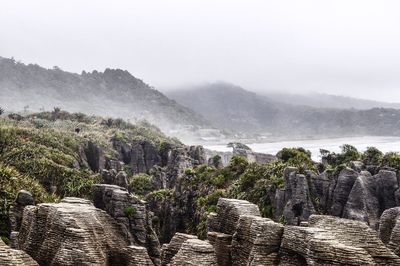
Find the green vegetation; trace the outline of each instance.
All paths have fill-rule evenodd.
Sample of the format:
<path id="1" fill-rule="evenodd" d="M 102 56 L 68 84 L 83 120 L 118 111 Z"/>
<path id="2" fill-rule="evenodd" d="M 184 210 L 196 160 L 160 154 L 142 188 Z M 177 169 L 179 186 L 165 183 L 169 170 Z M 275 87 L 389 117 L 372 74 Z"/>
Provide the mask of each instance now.
<path id="1" fill-rule="evenodd" d="M 126 207 L 123 210 L 124 215 L 128 217 L 130 217 L 136 214 L 137 212 L 137 210 L 135 206 L 130 205 Z"/>
<path id="2" fill-rule="evenodd" d="M 140 173 L 129 178 L 129 190 L 136 195 L 143 198 L 144 197 L 149 193 L 153 191 L 154 189 L 151 176 L 148 175 L 144 173 Z"/>
<path id="3" fill-rule="evenodd" d="M 80 113 L 70 113 L 63 111 L 59 108 L 54 108 L 53 112 L 45 112 L 23 116 L 16 114 L 10 114 L 6 117 L 2 116 L 0 120 L 0 237 L 4 238 L 8 236 L 8 211 L 19 190 L 25 189 L 33 194 L 37 203 L 44 202 L 53 202 L 60 198 L 67 196 L 72 196 L 89 198 L 92 184 L 100 183 L 100 175 L 89 169 L 84 151 L 88 141 L 92 141 L 103 151 L 106 156 L 113 156 L 117 152 L 113 149 L 112 140 L 117 138 L 121 141 L 127 143 L 138 140 L 145 140 L 159 146 L 163 143 L 171 143 L 171 145 L 181 145 L 178 141 L 165 137 L 159 130 L 142 121 L 137 126 L 120 119 L 105 119 Z M 143 197 L 154 189 L 151 185 L 149 176 L 145 175 L 130 176 L 130 185 L 134 192 Z"/>
<path id="4" fill-rule="evenodd" d="M 21 174 L 16 168 L 0 163 L 0 237 L 6 239 L 8 235 L 8 220 L 9 218 L 8 213 L 9 209 L 15 198 L 18 192 L 23 189 L 28 190 L 31 192 L 37 202 L 52 202 L 58 199 L 57 195 L 48 193 L 40 183 L 30 176 Z"/>

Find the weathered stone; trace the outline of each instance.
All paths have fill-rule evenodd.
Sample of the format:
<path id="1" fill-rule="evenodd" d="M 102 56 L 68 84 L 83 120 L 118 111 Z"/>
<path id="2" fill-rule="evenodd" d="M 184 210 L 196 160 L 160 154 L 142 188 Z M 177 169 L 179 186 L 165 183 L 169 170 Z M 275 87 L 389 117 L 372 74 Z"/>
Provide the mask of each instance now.
<path id="1" fill-rule="evenodd" d="M 280 245 L 283 232 L 283 225 L 276 223 L 269 219 L 256 216 L 242 215 L 238 221 L 237 230 L 233 236 L 232 245 L 232 265 L 238 266 L 243 265 L 278 265 L 279 260 L 278 255 Z"/>
<path id="2" fill-rule="evenodd" d="M 176 254 L 172 260 L 171 265 L 172 266 L 192 265 L 195 266 L 214 266 L 218 265 L 216 257 L 213 246 L 205 241 L 200 240 L 196 239 L 189 239 L 184 242 L 181 247 L 177 254 Z"/>
<path id="3" fill-rule="evenodd" d="M 128 188 L 128 184 L 127 175 L 124 171 L 120 171 L 115 177 L 115 185 L 125 188 Z"/>
<path id="4" fill-rule="evenodd" d="M 208 232 L 207 236 L 208 240 L 212 245 L 214 248 L 216 254 L 217 260 L 219 266 L 227 266 L 232 265 L 231 252 L 231 250 L 232 236 L 227 234 L 215 232 Z"/>
<path id="5" fill-rule="evenodd" d="M 99 184 L 92 185 L 93 202 L 95 207 L 99 208 L 105 211 L 118 222 L 131 243 L 140 246 L 146 247 L 152 260 L 156 265 L 160 265 L 160 244 L 156 235 L 151 225 L 151 219 L 144 203 L 130 193 L 124 188 L 115 185 Z"/>
<path id="6" fill-rule="evenodd" d="M 9 248 L 0 238 L 0 265 L 5 266 L 38 266 L 39 264 L 35 261 L 27 254 L 23 251 Z"/>
<path id="7" fill-rule="evenodd" d="M 171 262 L 173 258 L 178 252 L 180 250 L 182 245 L 186 240 L 191 239 L 197 239 L 197 237 L 196 236 L 180 233 L 176 233 L 169 244 L 164 244 L 162 248 L 162 253 L 161 257 L 162 265 L 169 265 Z"/>
<path id="8" fill-rule="evenodd" d="M 380 220 L 379 231 L 379 236 L 384 243 L 395 253 L 400 257 L 400 206 L 395 208 L 387 209 L 382 215 Z"/>
<path id="9" fill-rule="evenodd" d="M 41 265 L 126 265 L 153 265 L 145 249 L 141 247 L 132 247 L 127 239 L 121 231 L 120 227 L 113 218 L 103 211 L 94 207 L 89 201 L 77 198 L 65 198 L 59 203 L 52 203 L 40 204 L 36 206 L 28 206 L 25 208 L 20 232 L 18 238 L 18 247 L 25 251 L 35 259 Z"/>
<path id="10" fill-rule="evenodd" d="M 209 231 L 219 232 L 227 234 L 232 235 L 236 230 L 237 223 L 241 215 L 248 215 L 261 216 L 258 206 L 247 201 L 234 199 L 220 198 L 217 205 L 217 213 L 216 220 L 209 224 L 210 226 Z"/>
<path id="11" fill-rule="evenodd" d="M 280 252 L 281 260 L 280 265 L 399 265 L 400 258 L 387 248 L 372 229 L 362 222 L 328 216 L 314 215 L 309 218 L 309 227 L 305 227 L 285 226 Z"/>
<path id="12" fill-rule="evenodd" d="M 26 206 L 35 204 L 34 198 L 30 192 L 24 190 L 20 190 L 22 191 L 19 191 L 14 202 L 11 207 L 9 211 L 9 217 L 11 229 L 11 231 L 19 231 L 19 230 L 21 223 L 23 211 L 25 207 Z"/>

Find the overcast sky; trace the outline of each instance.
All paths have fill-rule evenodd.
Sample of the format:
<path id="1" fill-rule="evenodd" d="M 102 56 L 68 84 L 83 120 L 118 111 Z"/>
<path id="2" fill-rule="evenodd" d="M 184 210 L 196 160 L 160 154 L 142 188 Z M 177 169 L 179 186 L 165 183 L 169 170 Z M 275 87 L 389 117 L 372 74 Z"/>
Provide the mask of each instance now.
<path id="1" fill-rule="evenodd" d="M 104 0 L 0 0 L 0 56 L 12 57 L 25 63 L 37 63 L 46 67 L 58 66 L 65 70 L 76 72 L 84 70 L 103 70 L 108 67 L 126 69 L 149 84 L 161 89 L 210 81 L 227 81 L 255 91 L 272 90 L 286 90 L 294 92 L 315 91 L 400 102 L 400 1 L 336 0 L 294 1 L 276 0 L 244 1 L 226 0 L 140 0 Z"/>

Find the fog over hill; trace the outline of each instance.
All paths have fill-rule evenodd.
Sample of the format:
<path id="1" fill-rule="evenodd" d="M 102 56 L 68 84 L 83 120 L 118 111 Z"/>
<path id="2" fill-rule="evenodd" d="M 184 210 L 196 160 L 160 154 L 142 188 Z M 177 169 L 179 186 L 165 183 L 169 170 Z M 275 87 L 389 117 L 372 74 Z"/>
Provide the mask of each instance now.
<path id="1" fill-rule="evenodd" d="M 168 96 L 183 105 L 188 106 L 217 125 L 235 132 L 254 134 L 270 135 L 274 137 L 288 136 L 293 137 L 324 137 L 370 135 L 400 135 L 400 111 L 392 108 L 378 108 L 379 102 L 361 100 L 339 96 L 323 95 L 302 96 L 290 95 L 286 98 L 284 94 L 268 94 L 260 95 L 231 84 L 218 82 L 165 92 Z M 388 103 L 383 106 L 393 106 Z M 318 99 L 322 99 L 318 105 Z M 359 108 L 365 110 L 358 110 L 354 108 Z"/>
<path id="2" fill-rule="evenodd" d="M 319 108 L 328 108 L 349 109 L 353 108 L 363 110 L 361 109 L 382 108 L 389 108 L 400 109 L 400 103 L 393 103 L 362 99 L 344 96 L 321 93 L 316 92 L 300 94 L 287 93 L 283 92 L 265 92 L 261 94 L 269 98 L 279 102 L 291 104 L 296 105 L 301 105 Z"/>
<path id="3" fill-rule="evenodd" d="M 77 74 L 64 71 L 56 67 L 52 69 L 47 69 L 35 64 L 26 65 L 15 60 L 0 57 L 0 105 L 8 111 L 22 111 L 33 112 L 41 110 L 51 110 L 55 107 L 59 107 L 65 110 L 128 119 L 132 121 L 145 119 L 161 128 L 165 132 L 185 138 L 185 131 L 193 131 L 202 128 L 209 128 L 209 123 L 200 115 L 170 99 L 141 80 L 133 76 L 127 71 L 119 69 L 107 69 L 103 72 L 94 71 Z"/>

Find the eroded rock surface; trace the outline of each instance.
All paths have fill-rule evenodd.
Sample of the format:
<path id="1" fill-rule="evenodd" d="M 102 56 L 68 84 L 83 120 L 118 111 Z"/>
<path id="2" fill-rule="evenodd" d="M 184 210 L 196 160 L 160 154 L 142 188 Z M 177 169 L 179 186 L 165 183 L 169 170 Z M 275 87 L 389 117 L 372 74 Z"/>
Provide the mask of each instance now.
<path id="1" fill-rule="evenodd" d="M 280 264 L 283 265 L 400 265 L 400 258 L 384 245 L 384 244 L 377 236 L 376 232 L 365 224 L 361 222 L 329 216 L 314 215 L 309 218 L 309 227 L 287 226 L 285 227 L 280 250 L 281 259 Z"/>
<path id="2" fill-rule="evenodd" d="M 125 188 L 113 185 L 101 184 L 97 184 L 92 187 L 93 202 L 95 207 L 104 210 L 112 217 L 113 217 L 123 230 L 124 234 L 131 244 L 138 245 L 146 248 L 152 260 L 156 265 L 160 265 L 160 244 L 157 236 L 151 226 L 151 218 L 146 209 L 145 203 L 138 199 L 128 192 Z"/>
<path id="3" fill-rule="evenodd" d="M 394 171 L 380 169 L 374 176 L 368 171 L 364 171 L 365 167 L 358 162 L 353 162 L 353 167 L 359 171 L 349 168 L 344 168 L 337 177 L 332 177 L 329 173 L 325 172 L 318 174 L 307 170 L 305 175 L 300 174 L 297 168 L 290 167 L 285 169 L 284 174 L 285 183 L 284 188 L 276 190 L 272 203 L 274 210 L 274 219 L 277 220 L 284 218 L 285 222 L 290 225 L 299 225 L 313 214 L 322 213 L 343 218 L 366 222 L 373 229 L 378 230 L 379 222 L 379 218 L 386 209 L 395 207 L 400 205 L 400 196 L 399 181 Z"/>
<path id="4" fill-rule="evenodd" d="M 106 212 L 94 207 L 92 203 L 86 200 L 77 198 L 65 198 L 59 203 L 48 203 L 25 207 L 17 244 L 19 249 L 23 250 L 27 253 L 41 265 L 141 265 L 153 265 L 153 264 L 144 247 L 131 245 L 126 236 L 122 232 L 120 225 L 110 216 Z"/>
<path id="5" fill-rule="evenodd" d="M 33 260 L 30 256 L 23 251 L 19 250 L 12 249 L 8 246 L 0 239 L 0 265 L 5 266 L 38 266 L 37 262 Z"/>
<path id="6" fill-rule="evenodd" d="M 385 211 L 383 213 L 380 220 L 379 231 L 379 236 L 384 243 L 395 253 L 400 256 L 400 207 L 395 207 L 397 208 L 392 208 Z"/>
<path id="7" fill-rule="evenodd" d="M 162 261 L 162 265 L 168 265 L 171 263 L 172 259 L 178 252 L 181 248 L 183 243 L 190 239 L 197 239 L 197 237 L 196 236 L 180 233 L 176 233 L 169 244 L 164 244 L 162 248 L 162 257 L 161 255 Z"/>
<path id="8" fill-rule="evenodd" d="M 214 250 L 213 246 L 207 242 L 197 239 L 189 239 L 184 242 L 176 255 L 174 256 L 170 265 L 173 266 L 194 265 L 197 266 L 209 266 L 218 265 L 216 256 Z"/>

